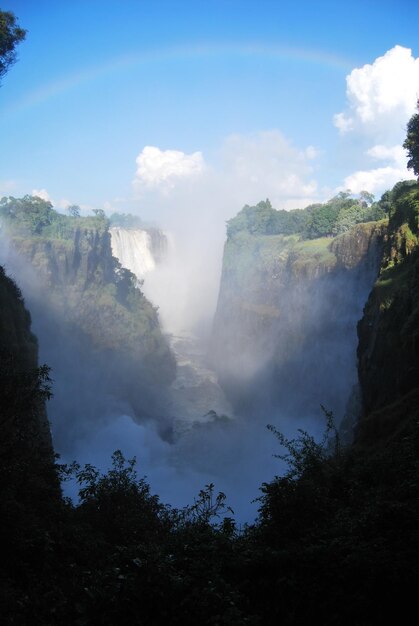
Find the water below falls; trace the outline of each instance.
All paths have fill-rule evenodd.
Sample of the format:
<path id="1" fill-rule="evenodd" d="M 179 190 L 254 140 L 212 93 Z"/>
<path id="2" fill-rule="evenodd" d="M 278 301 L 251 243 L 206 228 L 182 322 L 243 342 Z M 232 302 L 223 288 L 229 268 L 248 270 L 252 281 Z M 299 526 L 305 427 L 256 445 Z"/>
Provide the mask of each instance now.
<path id="1" fill-rule="evenodd" d="M 201 341 L 187 329 L 170 333 L 171 329 L 167 327 L 167 337 L 177 361 L 177 375 L 169 390 L 169 401 L 167 409 L 168 414 L 173 420 L 175 439 L 190 428 L 196 423 L 200 424 L 212 421 L 218 417 L 224 416 L 233 417 L 233 410 L 217 381 L 217 376 L 208 366 L 206 362 L 206 350 Z M 114 227 L 110 229 L 113 255 L 119 260 L 122 266 L 127 268 L 134 273 L 139 280 L 145 280 L 141 288 L 149 298 L 147 276 L 159 265 L 153 253 L 153 239 L 146 230 Z M 150 298 L 155 306 L 161 304 L 154 298 Z"/>
<path id="2" fill-rule="evenodd" d="M 207 365 L 205 351 L 197 338 L 192 334 L 185 332 L 177 335 L 170 335 L 169 340 L 177 362 L 177 376 L 170 389 L 170 400 L 169 411 L 174 420 L 174 435 L 180 435 L 195 423 L 203 423 L 212 421 L 218 417 L 226 416 L 232 418 L 233 410 L 218 383 L 216 375 Z"/>

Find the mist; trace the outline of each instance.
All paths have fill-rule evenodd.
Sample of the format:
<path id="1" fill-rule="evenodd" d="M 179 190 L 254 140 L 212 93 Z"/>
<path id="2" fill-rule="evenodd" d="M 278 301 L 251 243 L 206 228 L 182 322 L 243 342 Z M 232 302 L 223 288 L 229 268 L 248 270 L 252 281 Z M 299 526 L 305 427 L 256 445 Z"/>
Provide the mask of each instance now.
<path id="1" fill-rule="evenodd" d="M 319 191 L 312 177 L 316 152 L 311 146 L 298 148 L 279 131 L 273 130 L 244 135 L 232 134 L 225 139 L 208 162 L 200 152 L 188 154 L 179 151 L 145 147 L 137 158 L 137 169 L 133 184 L 134 197 L 115 206 L 115 210 L 126 210 L 161 228 L 169 237 L 170 244 L 168 260 L 145 278 L 143 289 L 148 297 L 159 306 L 163 326 L 170 332 L 188 329 L 208 339 L 217 303 L 227 220 L 235 216 L 245 204 L 256 204 L 268 196 L 276 208 L 300 208 L 325 198 L 325 190 Z"/>
<path id="2" fill-rule="evenodd" d="M 283 190 L 273 177 L 261 177 L 264 161 L 262 151 L 279 142 L 283 162 L 292 155 L 304 164 L 304 158 L 274 134 L 250 138 L 238 150 L 239 139 L 233 138 L 227 147 L 223 170 L 204 165 L 189 176 L 172 176 L 153 186 L 138 178 L 134 185 L 137 196 L 129 210 L 165 234 L 168 243 L 166 254 L 157 264 L 152 261 L 144 231 L 140 237 L 140 254 L 148 256 L 136 273 L 146 296 L 159 311 L 159 320 L 177 361 L 177 375 L 166 393 L 156 393 L 147 381 L 146 372 L 139 371 L 136 384 L 143 403 L 139 407 L 131 404 L 126 381 L 132 366 L 121 359 L 111 362 L 69 327 L 45 296 L 45 289 L 36 272 L 4 245 L 2 261 L 20 286 L 33 319 L 33 331 L 38 336 L 40 362 L 51 366 L 55 392 L 48 408 L 55 448 L 64 462 L 90 463 L 106 471 L 113 451 L 119 448 L 127 458 L 136 457 L 139 476 L 146 476 L 153 491 L 173 506 L 185 507 L 209 482 L 225 493 L 239 523 L 252 522 L 257 514 L 259 486 L 284 470 L 284 464 L 272 455 L 280 452 L 274 436 L 265 427 L 270 423 L 292 438 L 300 427 L 319 439 L 326 423 L 320 404 L 333 411 L 337 422 L 341 422 L 356 381 L 356 326 L 376 271 L 376 263 L 352 272 L 344 271 L 319 277 L 305 277 L 300 281 L 264 285 L 264 276 L 257 277 L 263 303 L 278 305 L 282 315 L 256 335 L 250 319 L 236 311 L 225 292 L 233 288 L 221 271 L 226 221 L 235 215 L 245 203 L 254 204 L 268 195 L 282 203 L 275 208 L 307 205 L 312 189 L 306 186 L 303 197 L 293 197 L 292 189 Z M 66 484 L 65 492 L 76 498 L 76 485 Z M 256 155 L 249 160 L 249 153 L 257 147 Z"/>
<path id="3" fill-rule="evenodd" d="M 184 349 L 178 359 L 178 373 L 171 398 L 160 398 L 160 405 L 150 392 L 146 397 L 147 413 L 136 411 L 127 399 L 122 401 L 123 393 L 116 393 L 122 385 L 123 375 L 114 368 L 110 373 L 113 378 L 113 387 L 109 385 L 109 372 L 100 355 L 95 354 L 86 338 L 80 337 L 55 308 L 37 271 L 9 245 L 4 235 L 2 240 L 0 261 L 21 289 L 32 319 L 32 329 L 39 341 L 39 363 L 47 363 L 51 368 L 53 395 L 47 407 L 55 451 L 60 455 L 59 463 L 90 463 L 105 471 L 110 467 L 112 453 L 119 448 L 126 458 L 136 457 L 138 475 L 146 477 L 153 492 L 158 494 L 162 502 L 182 508 L 191 503 L 205 485 L 214 483 L 216 491 L 224 491 L 239 524 L 255 519 L 258 505 L 254 502 L 261 484 L 279 471 L 280 463 L 272 456 L 277 450 L 274 437 L 261 425 L 239 420 L 216 382 L 214 372 L 205 369 L 206 358 L 201 334 L 190 334 L 191 326 L 195 333 L 199 325 L 198 305 L 190 317 L 182 317 L 182 308 L 187 306 L 186 300 L 182 302 L 175 284 L 173 306 L 166 308 L 169 334 L 176 340 L 186 343 L 194 362 L 186 361 Z M 144 287 L 152 275 L 156 289 L 167 296 L 166 286 L 182 265 L 182 258 L 176 262 L 176 245 L 169 244 L 168 255 L 162 265 L 144 276 Z M 64 494 L 77 500 L 78 486 L 73 482 L 63 484 Z M 174 436 L 166 437 L 161 427 L 165 419 L 174 431 Z M 188 277 L 181 277 L 186 289 Z M 207 321 L 211 314 L 204 308 Z M 192 290 L 187 291 L 188 296 L 192 298 Z M 210 412 L 216 410 L 215 420 Z"/>

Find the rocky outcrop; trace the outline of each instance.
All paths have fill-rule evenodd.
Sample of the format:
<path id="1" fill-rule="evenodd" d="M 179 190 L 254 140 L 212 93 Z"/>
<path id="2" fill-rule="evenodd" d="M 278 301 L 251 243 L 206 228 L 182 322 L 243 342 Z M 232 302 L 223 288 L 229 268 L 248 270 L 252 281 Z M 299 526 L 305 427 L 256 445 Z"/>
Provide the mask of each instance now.
<path id="1" fill-rule="evenodd" d="M 364 314 L 358 326 L 359 344 L 358 349 L 359 373 L 364 409 L 358 430 L 358 440 L 363 441 L 388 436 L 409 422 L 417 407 L 416 398 L 419 392 L 419 226 L 418 222 L 419 206 L 419 186 L 409 185 L 406 191 L 397 198 L 390 218 L 388 235 L 378 277 L 365 306 Z"/>
<path id="2" fill-rule="evenodd" d="M 356 325 L 362 313 L 362 309 L 378 271 L 381 248 L 386 227 L 384 222 L 358 224 L 349 232 L 338 237 L 304 241 L 295 236 L 251 236 L 240 233 L 226 242 L 220 292 L 214 327 L 211 357 L 226 392 L 241 411 L 302 417 L 316 412 L 321 404 L 334 411 L 337 419 L 342 418 L 353 386 L 357 383 L 356 366 Z"/>
<path id="3" fill-rule="evenodd" d="M 30 451 L 30 455 L 42 458 L 52 463 L 53 455 L 51 436 L 45 406 L 45 394 L 41 393 L 45 387 L 42 380 L 43 374 L 38 368 L 38 343 L 31 330 L 31 321 L 29 313 L 25 307 L 19 288 L 5 273 L 0 265 L 0 410 L 1 416 L 0 423 L 3 459 L 6 448 L 15 447 L 18 441 L 24 444 L 25 452 Z"/>
<path id="4" fill-rule="evenodd" d="M 50 549 L 49 532 L 60 505 L 61 491 L 55 468 L 55 461 L 45 403 L 50 394 L 50 382 L 47 368 L 38 364 L 38 350 L 37 341 L 31 330 L 30 316 L 25 306 L 19 289 L 0 266 L 0 490 L 2 495 L 0 505 L 2 548 L 2 581 L 20 566 L 20 559 L 24 564 L 34 558 L 40 563 Z M 25 576 L 23 565 L 20 580 Z"/>
<path id="5" fill-rule="evenodd" d="M 93 420 L 104 419 L 110 414 L 128 413 L 138 420 L 156 419 L 163 434 L 171 430 L 163 415 L 164 394 L 175 374 L 175 361 L 167 342 L 161 333 L 157 312 L 138 287 L 135 277 L 112 256 L 109 230 L 105 219 L 92 228 L 88 217 L 73 220 L 73 229 L 67 228 L 65 237 L 10 235 L 10 252 L 8 261 L 20 283 L 31 310 L 42 351 L 42 357 L 52 368 L 55 381 L 56 397 L 51 404 L 51 409 L 54 437 L 60 448 L 73 436 L 80 436 Z"/>

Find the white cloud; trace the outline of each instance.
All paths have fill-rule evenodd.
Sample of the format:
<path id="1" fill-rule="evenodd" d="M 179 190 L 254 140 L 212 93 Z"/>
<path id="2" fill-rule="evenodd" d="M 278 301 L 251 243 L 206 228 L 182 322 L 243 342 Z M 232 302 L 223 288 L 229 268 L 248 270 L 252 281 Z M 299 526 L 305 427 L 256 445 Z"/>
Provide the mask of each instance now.
<path id="1" fill-rule="evenodd" d="M 300 150 L 295 147 L 278 130 L 274 130 L 245 135 L 232 135 L 226 141 L 222 150 L 223 160 L 222 169 L 226 178 L 226 184 L 235 190 L 235 195 L 240 197 L 240 204 L 246 203 L 251 204 L 269 196 L 274 206 L 281 208 L 292 208 L 296 206 L 305 206 L 317 190 L 317 184 L 313 177 L 313 167 L 310 162 L 319 154 L 313 146 Z"/>
<path id="2" fill-rule="evenodd" d="M 391 147 L 380 144 L 378 144 L 367 150 L 367 155 L 371 157 L 376 160 L 391 160 L 398 164 L 401 167 L 405 167 L 407 159 L 405 151 L 402 146 L 396 145 Z"/>
<path id="3" fill-rule="evenodd" d="M 383 166 L 376 168 L 361 170 L 357 171 L 345 178 L 344 184 L 344 188 L 349 188 L 355 193 L 365 190 L 374 193 L 381 193 L 387 189 L 391 188 L 394 184 L 400 180 L 414 178 L 414 175 L 408 171 L 406 166 L 407 160 L 406 154 L 402 146 L 397 145 L 393 146 L 387 146 L 380 143 L 365 151 L 367 156 L 374 161 L 384 161 Z"/>
<path id="4" fill-rule="evenodd" d="M 48 191 L 44 188 L 40 189 L 34 189 L 30 192 L 32 196 L 36 196 L 44 200 L 49 202 L 57 209 L 65 210 L 69 206 L 74 203 L 69 201 L 69 200 L 65 198 L 61 198 L 60 200 L 56 201 L 52 198 Z"/>
<path id="5" fill-rule="evenodd" d="M 347 151 L 355 156 L 358 169 L 344 179 L 343 188 L 350 188 L 354 193 L 365 189 L 373 193 L 381 193 L 402 179 L 413 178 L 412 173 L 408 171 L 406 154 L 402 146 L 405 136 L 407 122 L 415 111 L 419 95 L 419 58 L 414 58 L 410 49 L 397 45 L 378 58 L 372 63 L 353 70 L 347 77 L 347 91 L 348 107 L 346 111 L 335 115 L 334 123 L 346 140 Z M 376 161 L 380 161 L 380 167 L 376 167 Z M 372 146 L 365 150 L 368 143 Z"/>
<path id="6" fill-rule="evenodd" d="M 52 202 L 52 201 L 49 194 L 46 189 L 33 189 L 31 193 L 32 196 L 36 196 L 46 201 Z"/>
<path id="7" fill-rule="evenodd" d="M 403 136 L 407 121 L 414 112 L 419 93 L 419 58 L 414 58 L 410 49 L 397 45 L 371 63 L 353 70 L 346 78 L 347 86 L 348 110 L 335 115 L 334 124 L 342 134 L 354 131 L 366 132 L 368 134 L 378 134 L 386 137 L 393 136 L 397 141 Z"/>
<path id="8" fill-rule="evenodd" d="M 339 113 L 334 115 L 334 124 L 339 130 L 343 134 L 350 131 L 354 128 L 354 121 L 350 118 L 345 115 L 345 113 Z"/>
<path id="9" fill-rule="evenodd" d="M 349 189 L 354 193 L 358 193 L 363 190 L 369 191 L 371 193 L 381 193 L 390 188 L 398 181 L 409 178 L 415 178 L 411 174 L 407 173 L 406 169 L 388 165 L 384 167 L 367 170 L 361 170 L 353 173 L 345 178 L 343 189 Z"/>
<path id="10" fill-rule="evenodd" d="M 190 155 L 178 150 L 161 150 L 157 147 L 153 146 L 146 146 L 138 156 L 136 160 L 137 167 L 136 176 L 133 182 L 135 186 L 171 188 L 175 186 L 177 180 L 191 177 L 201 173 L 204 169 L 204 160 L 201 152 L 195 152 Z"/>
<path id="11" fill-rule="evenodd" d="M 176 150 L 163 151 L 156 147 L 144 147 L 137 159 L 137 173 L 133 182 L 144 207 L 159 215 L 162 207 L 167 216 L 170 212 L 178 214 L 182 207 L 189 206 L 191 198 L 195 207 L 198 201 L 202 211 L 205 203 L 211 204 L 210 214 L 218 214 L 223 229 L 223 220 L 231 217 L 246 204 L 253 204 L 268 197 L 275 207 L 288 209 L 308 205 L 317 194 L 317 183 L 313 176 L 313 163 L 319 154 L 316 148 L 310 145 L 301 149 L 296 148 L 280 131 L 274 130 L 243 135 L 235 134 L 227 137 L 218 153 L 216 162 L 211 166 L 205 163 L 202 153 L 198 152 L 188 155 Z"/>

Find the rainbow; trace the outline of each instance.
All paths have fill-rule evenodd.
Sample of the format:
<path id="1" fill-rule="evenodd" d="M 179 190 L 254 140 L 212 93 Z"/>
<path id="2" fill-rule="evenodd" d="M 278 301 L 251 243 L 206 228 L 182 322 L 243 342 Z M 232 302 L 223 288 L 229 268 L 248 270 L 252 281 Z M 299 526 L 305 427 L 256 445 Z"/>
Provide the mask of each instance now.
<path id="1" fill-rule="evenodd" d="M 277 60 L 282 62 L 311 64 L 331 70 L 337 70 L 341 72 L 349 72 L 354 67 L 354 63 L 340 56 L 317 50 L 309 50 L 298 48 L 258 44 L 236 45 L 238 44 L 204 45 L 180 46 L 142 52 L 137 52 L 118 57 L 98 65 L 87 68 L 58 80 L 50 82 L 27 94 L 13 106 L 13 111 L 18 112 L 31 108 L 62 94 L 67 93 L 79 87 L 118 72 L 172 61 L 186 61 L 200 59 L 204 61 L 227 57 L 248 59 Z"/>

